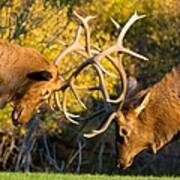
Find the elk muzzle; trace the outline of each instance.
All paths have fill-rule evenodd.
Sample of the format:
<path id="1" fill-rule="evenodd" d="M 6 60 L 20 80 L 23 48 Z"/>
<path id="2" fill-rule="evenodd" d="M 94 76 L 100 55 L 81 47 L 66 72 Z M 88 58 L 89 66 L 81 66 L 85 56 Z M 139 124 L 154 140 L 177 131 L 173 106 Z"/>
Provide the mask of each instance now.
<path id="1" fill-rule="evenodd" d="M 117 142 L 116 146 L 117 148 L 117 167 L 122 169 L 126 169 L 131 166 L 134 160 L 134 159 L 135 154 L 134 157 L 131 153 L 131 151 L 130 153 L 127 148 L 127 151 L 123 149 L 123 148 L 121 144 Z"/>

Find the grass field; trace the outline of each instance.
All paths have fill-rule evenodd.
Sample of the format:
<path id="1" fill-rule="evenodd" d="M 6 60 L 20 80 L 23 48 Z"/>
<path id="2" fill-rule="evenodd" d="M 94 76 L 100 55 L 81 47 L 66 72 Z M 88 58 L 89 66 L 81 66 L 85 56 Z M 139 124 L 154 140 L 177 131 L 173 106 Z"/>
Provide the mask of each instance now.
<path id="1" fill-rule="evenodd" d="M 112 176 L 104 175 L 94 175 L 84 174 L 80 175 L 74 174 L 57 174 L 39 173 L 0 173 L 0 180 L 180 180 L 180 177 L 159 177 L 145 176 L 147 177 L 139 176 L 120 176 L 116 175 Z"/>

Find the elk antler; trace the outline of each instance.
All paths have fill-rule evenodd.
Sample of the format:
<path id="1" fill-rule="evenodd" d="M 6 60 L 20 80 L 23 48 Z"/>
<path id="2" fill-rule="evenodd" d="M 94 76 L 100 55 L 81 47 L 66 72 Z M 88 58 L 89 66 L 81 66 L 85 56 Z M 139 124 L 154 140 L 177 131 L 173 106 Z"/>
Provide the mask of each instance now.
<path id="1" fill-rule="evenodd" d="M 84 136 L 88 138 L 90 138 L 102 133 L 107 130 L 107 129 L 113 120 L 116 116 L 117 115 L 116 112 L 117 111 L 121 109 L 125 100 L 125 98 L 127 90 L 127 80 L 126 75 L 122 62 L 122 54 L 120 54 L 119 61 L 118 61 L 110 56 L 111 53 L 116 52 L 125 53 L 143 60 L 148 60 L 147 58 L 139 54 L 128 49 L 123 46 L 123 40 L 129 28 L 138 20 L 145 17 L 145 15 L 137 16 L 139 15 L 135 12 L 128 21 L 122 29 L 118 37 L 118 39 L 116 43 L 110 47 L 100 53 L 95 57 L 95 61 L 98 62 L 103 58 L 106 57 L 112 64 L 115 67 L 119 74 L 121 78 L 122 82 L 122 91 L 117 99 L 113 100 L 109 99 L 107 95 L 106 101 L 107 100 L 110 103 L 121 103 L 119 106 L 118 110 L 112 113 L 99 130 L 94 130 L 90 133 L 85 133 Z M 114 19 L 113 22 L 117 28 L 121 28 L 120 27 Z M 106 93 L 105 89 L 104 90 Z"/>
<path id="2" fill-rule="evenodd" d="M 77 122 L 72 119 L 78 116 L 74 115 L 67 112 L 66 104 L 67 100 L 67 93 L 69 89 L 72 91 L 75 97 L 82 107 L 86 108 L 84 104 L 81 100 L 76 90 L 79 89 L 84 89 L 77 87 L 74 83 L 75 79 L 81 72 L 85 68 L 90 65 L 94 68 L 99 79 L 99 85 L 96 87 L 89 88 L 89 90 L 99 90 L 102 94 L 105 100 L 104 103 L 104 110 L 101 112 L 105 112 L 106 116 L 108 113 L 108 118 L 106 122 L 102 126 L 99 130 L 95 130 L 91 133 L 85 134 L 85 137 L 93 137 L 105 131 L 111 123 L 116 116 L 116 112 L 112 106 L 112 104 L 120 104 L 119 108 L 120 110 L 124 102 L 127 89 L 127 80 L 125 71 L 123 66 L 122 59 L 122 54 L 128 54 L 143 60 L 148 60 L 147 58 L 139 54 L 128 49 L 123 46 L 123 40 L 129 28 L 138 20 L 146 16 L 138 16 L 136 12 L 129 20 L 122 29 L 115 44 L 106 49 L 102 51 L 98 48 L 94 49 L 91 49 L 90 38 L 90 33 L 88 23 L 88 21 L 95 18 L 95 16 L 89 16 L 85 18 L 81 17 L 79 14 L 75 13 L 73 14 L 79 19 L 81 23 L 79 27 L 74 40 L 72 44 L 66 48 L 63 52 L 59 54 L 55 61 L 55 64 L 59 64 L 62 58 L 68 54 L 74 51 L 84 51 L 87 53 L 85 54 L 86 60 L 81 63 L 72 73 L 70 77 L 64 83 L 60 88 L 60 89 L 64 91 L 63 101 L 62 108 L 65 115 L 68 120 L 72 122 L 77 124 Z M 118 73 L 122 82 L 122 91 L 116 99 L 111 99 L 107 89 L 105 85 L 104 74 L 106 73 L 107 75 L 114 76 L 114 75 L 106 70 L 100 63 L 103 58 L 106 58 L 114 67 Z M 85 31 L 85 46 L 80 45 L 79 40 L 82 30 L 83 27 Z M 119 53 L 117 58 L 113 58 L 110 54 L 114 52 Z M 116 26 L 119 27 L 117 24 L 116 22 Z"/>
<path id="3" fill-rule="evenodd" d="M 78 28 L 73 42 L 62 52 L 58 55 L 54 62 L 57 65 L 59 65 L 60 61 L 68 54 L 72 53 L 74 51 L 79 51 L 84 49 L 84 48 L 81 44 L 80 46 L 79 39 L 82 32 L 84 26 L 85 31 L 85 35 L 86 41 L 85 48 L 88 55 L 89 56 L 91 55 L 90 46 L 90 33 L 88 23 L 89 21 L 96 18 L 96 16 L 88 16 L 85 18 L 84 18 L 78 14 L 79 13 L 74 12 L 74 15 L 79 19 L 81 23 Z"/>
<path id="4" fill-rule="evenodd" d="M 90 43 L 90 33 L 88 23 L 91 20 L 95 18 L 95 16 L 88 16 L 85 18 L 84 18 L 75 12 L 74 11 L 74 15 L 79 19 L 81 23 L 78 28 L 73 42 L 63 51 L 58 55 L 54 62 L 57 65 L 59 65 L 62 59 L 67 55 L 75 51 L 81 51 L 85 50 L 86 52 L 86 57 L 90 57 L 91 56 Z M 70 88 L 75 97 L 81 106 L 85 109 L 86 109 L 86 107 L 84 103 L 81 100 L 78 94 L 74 85 L 74 81 L 76 77 L 80 72 L 80 71 L 86 67 L 89 63 L 84 63 L 83 65 L 78 68 L 77 69 L 70 78 L 61 85 L 60 89 L 64 89 L 63 103 L 62 108 L 65 115 L 67 119 L 73 123 L 77 124 L 79 123 L 75 121 L 71 118 L 75 117 L 79 117 L 76 115 L 74 115 L 67 112 L 66 103 L 68 89 Z M 83 28 L 85 29 L 85 38 L 86 40 L 85 47 L 82 46 L 79 41 Z M 59 102 L 58 97 L 56 97 L 56 101 Z M 59 103 L 56 104 L 59 106 L 60 109 Z"/>

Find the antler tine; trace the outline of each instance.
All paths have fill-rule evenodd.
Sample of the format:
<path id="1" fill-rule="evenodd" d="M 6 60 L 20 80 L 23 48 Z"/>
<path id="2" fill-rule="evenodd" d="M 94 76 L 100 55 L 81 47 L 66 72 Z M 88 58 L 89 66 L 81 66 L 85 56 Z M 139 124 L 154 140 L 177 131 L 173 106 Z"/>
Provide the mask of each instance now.
<path id="1" fill-rule="evenodd" d="M 106 111 L 109 111 L 110 105 L 108 101 L 109 99 L 109 95 L 105 85 L 104 77 L 102 72 L 98 64 L 99 63 L 94 63 L 93 66 L 95 69 L 98 75 L 99 79 L 100 86 L 100 90 L 101 90 L 105 100 L 106 100 L 105 103 L 105 107 Z"/>
<path id="2" fill-rule="evenodd" d="M 59 65 L 60 61 L 68 54 L 76 50 L 80 50 L 82 48 L 80 44 L 79 45 L 79 40 L 82 30 L 82 26 L 79 26 L 73 42 L 64 50 L 61 52 L 59 54 L 55 60 L 54 63 L 57 65 Z"/>
<path id="3" fill-rule="evenodd" d="M 135 57 L 140 59 L 148 61 L 147 60 L 149 59 L 144 56 L 132 51 L 128 49 L 123 46 L 123 40 L 128 30 L 136 21 L 145 17 L 145 15 L 142 15 L 140 16 L 135 12 L 128 21 L 122 29 L 118 37 L 118 39 L 116 43 L 110 47 L 106 49 L 100 53 L 96 56 L 95 60 L 98 61 L 104 57 L 114 52 L 119 52 L 123 53 L 128 54 Z"/>
<path id="4" fill-rule="evenodd" d="M 90 50 L 90 33 L 88 23 L 90 20 L 95 18 L 95 16 L 88 16 L 85 18 L 81 17 L 78 13 L 74 12 L 74 14 L 81 22 L 81 24 L 79 26 L 73 42 L 62 52 L 56 57 L 58 58 L 56 58 L 54 63 L 57 65 L 60 63 L 61 59 L 62 59 L 68 54 L 76 50 L 79 50 L 83 48 L 79 43 L 79 39 L 82 32 L 82 26 L 84 27 L 86 34 L 86 46 L 87 52 L 89 56 L 91 55 Z"/>
<path id="5" fill-rule="evenodd" d="M 112 73 L 107 70 L 99 63 L 99 65 L 98 63 L 99 67 L 103 73 L 104 73 L 112 77 L 117 78 L 119 77 L 113 73 Z"/>
<path id="6" fill-rule="evenodd" d="M 85 18 L 84 18 L 81 16 L 76 12 L 74 12 L 74 15 L 81 21 L 81 25 L 84 27 L 85 31 L 86 39 L 86 43 L 85 48 L 87 52 L 88 57 L 92 56 L 91 55 L 90 44 L 90 32 L 88 22 L 96 17 L 94 16 L 88 16 Z M 73 77 L 70 84 L 71 88 L 72 91 L 75 97 L 81 106 L 85 109 L 87 109 L 87 108 L 83 102 L 81 100 L 73 85 L 74 77 Z"/>
<path id="7" fill-rule="evenodd" d="M 108 119 L 99 130 L 93 130 L 93 131 L 89 133 L 85 133 L 83 136 L 87 138 L 91 138 L 96 136 L 106 131 L 109 126 L 116 116 L 117 114 L 118 113 L 114 112 L 112 113 L 111 113 Z"/>
<path id="8" fill-rule="evenodd" d="M 76 93 L 76 89 L 75 89 L 73 81 L 74 81 L 74 78 L 73 78 L 70 84 L 70 89 L 71 87 L 72 92 L 79 103 L 86 111 L 87 109 L 86 105 L 82 102 L 77 92 Z"/>
<path id="9" fill-rule="evenodd" d="M 124 47 L 121 48 L 123 49 L 119 50 L 126 54 L 128 54 L 142 60 L 146 61 L 150 60 L 148 58 L 142 55 L 131 50 Z"/>
<path id="10" fill-rule="evenodd" d="M 64 93 L 62 106 L 64 115 L 65 115 L 66 119 L 70 121 L 70 122 L 74 124 L 79 125 L 79 123 L 71 118 L 75 118 L 79 117 L 73 114 L 68 113 L 67 110 L 66 102 L 67 100 L 67 92 L 68 88 L 66 89 L 65 89 Z"/>
<path id="11" fill-rule="evenodd" d="M 122 29 L 118 37 L 117 44 L 117 50 L 118 50 L 123 53 L 125 53 L 140 59 L 147 61 L 149 59 L 144 56 L 132 51 L 128 49 L 123 47 L 123 40 L 126 34 L 129 29 L 136 21 L 145 17 L 147 16 L 145 15 L 140 15 L 140 16 L 136 13 L 138 12 L 135 12 L 128 21 Z"/>
<path id="12" fill-rule="evenodd" d="M 135 12 L 128 21 L 122 29 L 119 35 L 117 44 L 121 47 L 123 46 L 123 40 L 126 34 L 129 29 L 136 21 L 145 17 L 147 16 L 145 15 L 140 15 L 140 16 L 136 13 L 138 12 Z"/>
<path id="13" fill-rule="evenodd" d="M 92 59 L 88 59 L 85 61 L 77 67 L 77 68 L 72 74 L 66 82 L 65 80 L 64 86 L 63 84 L 61 90 L 65 91 L 64 92 L 63 98 L 62 107 L 64 114 L 67 119 L 68 120 L 74 124 L 79 124 L 78 122 L 73 120 L 72 118 L 77 118 L 77 115 L 71 114 L 67 112 L 67 105 L 66 107 L 67 96 L 68 88 L 71 88 L 72 92 L 77 100 L 80 104 L 82 107 L 86 109 L 86 107 L 82 101 L 80 99 L 77 93 L 76 92 L 73 82 L 74 80 L 81 71 L 86 67 L 91 64 L 92 64 Z"/>
<path id="14" fill-rule="evenodd" d="M 113 23 L 117 30 L 119 30 L 121 27 L 119 23 L 118 22 L 117 23 L 115 19 L 111 17 L 110 19 L 112 23 Z"/>
<path id="15" fill-rule="evenodd" d="M 54 95 L 55 102 L 57 107 L 58 107 L 61 112 L 62 110 L 62 108 L 59 95 L 58 92 L 55 92 Z"/>
<path id="16" fill-rule="evenodd" d="M 119 74 L 122 81 L 122 91 L 120 95 L 115 100 L 108 98 L 106 98 L 107 102 L 116 104 L 119 103 L 124 100 L 126 94 L 127 88 L 127 82 L 126 73 L 124 69 L 124 67 L 122 63 L 122 54 L 120 54 L 120 56 L 119 61 L 118 61 L 111 56 L 110 55 L 106 55 L 107 58 L 115 68 Z M 117 78 L 117 76 L 106 70 L 105 70 L 103 66 L 98 62 L 98 64 L 101 69 L 101 71 L 105 73 L 110 76 Z M 100 52 L 100 49 L 97 47 L 94 48 L 98 49 L 96 50 Z"/>
<path id="17" fill-rule="evenodd" d="M 55 60 L 54 62 L 57 66 L 60 63 L 61 59 L 62 59 L 68 54 L 76 50 L 78 51 L 84 48 L 80 45 L 79 40 L 80 36 L 82 32 L 82 26 L 84 27 L 86 36 L 86 43 L 85 48 L 89 57 L 91 56 L 90 45 L 90 32 L 88 24 L 89 21 L 97 17 L 95 16 L 88 16 L 85 18 L 84 18 L 77 13 L 75 11 L 74 14 L 81 22 L 81 24 L 79 26 L 73 41 L 65 50 L 60 53 L 59 54 Z"/>
<path id="18" fill-rule="evenodd" d="M 84 18 L 81 16 L 76 12 L 74 12 L 74 14 L 81 22 L 85 30 L 85 37 L 86 43 L 85 48 L 87 52 L 89 58 L 90 56 L 91 58 L 91 51 L 90 47 L 91 49 L 90 36 L 90 32 L 88 22 L 91 20 L 96 18 L 98 16 L 88 16 Z"/>
<path id="19" fill-rule="evenodd" d="M 127 80 L 126 73 L 124 67 L 122 63 L 122 55 L 123 57 L 122 53 L 119 58 L 119 61 L 117 61 L 113 58 L 110 56 L 108 56 L 108 58 L 113 65 L 115 67 L 119 74 L 122 81 L 122 91 L 118 97 L 119 98 L 113 99 L 115 100 L 109 99 L 110 104 L 111 103 L 117 104 L 121 102 L 122 102 L 121 105 L 124 102 L 127 90 Z"/>
<path id="20" fill-rule="evenodd" d="M 99 62 L 98 64 L 99 66 L 103 73 L 104 73 L 112 77 L 116 78 L 118 77 L 114 74 L 105 69 Z M 94 54 L 97 54 L 101 52 L 101 49 L 99 47 L 95 46 L 93 47 L 96 48 L 91 51 L 94 51 Z M 109 60 L 109 58 L 112 59 L 112 58 L 109 54 L 107 57 Z"/>

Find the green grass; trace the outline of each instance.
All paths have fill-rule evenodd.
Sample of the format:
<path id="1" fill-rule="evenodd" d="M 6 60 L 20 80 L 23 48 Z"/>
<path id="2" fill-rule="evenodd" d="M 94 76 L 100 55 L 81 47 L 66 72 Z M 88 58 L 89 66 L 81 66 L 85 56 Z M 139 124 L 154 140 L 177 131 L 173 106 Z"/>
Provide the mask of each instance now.
<path id="1" fill-rule="evenodd" d="M 159 177 L 145 176 L 147 177 L 139 176 L 126 176 L 110 175 L 112 176 L 106 175 L 96 175 L 84 174 L 80 175 L 76 174 L 58 174 L 40 173 L 0 173 L 0 180 L 180 180 L 180 177 Z"/>

